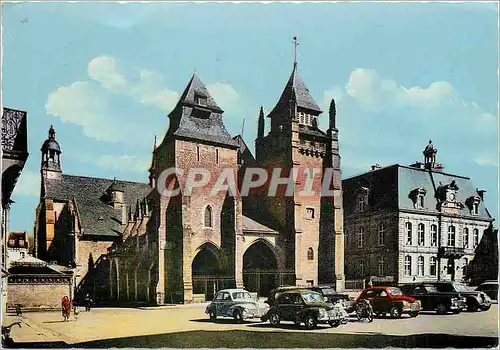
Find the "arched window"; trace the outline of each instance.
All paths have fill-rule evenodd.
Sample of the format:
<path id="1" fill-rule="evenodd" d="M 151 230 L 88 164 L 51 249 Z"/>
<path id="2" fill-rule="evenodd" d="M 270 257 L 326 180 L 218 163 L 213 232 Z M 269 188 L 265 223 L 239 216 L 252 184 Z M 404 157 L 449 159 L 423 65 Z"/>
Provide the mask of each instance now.
<path id="1" fill-rule="evenodd" d="M 307 253 L 307 259 L 310 260 L 314 260 L 314 253 L 312 247 L 309 247 Z"/>
<path id="2" fill-rule="evenodd" d="M 412 225 L 410 222 L 406 222 L 405 227 L 406 228 L 405 235 L 405 245 L 411 245 L 412 243 Z"/>
<path id="3" fill-rule="evenodd" d="M 431 242 L 431 246 L 437 246 L 437 227 L 434 223 L 432 226 L 431 224 L 430 230 Z"/>
<path id="4" fill-rule="evenodd" d="M 212 209 L 210 205 L 206 206 L 204 216 L 204 226 L 206 227 L 210 227 L 210 229 L 213 225 L 213 222 Z"/>
<path id="5" fill-rule="evenodd" d="M 417 262 L 418 269 L 417 272 L 418 276 L 424 276 L 424 258 L 423 256 L 419 256 Z"/>
<path id="6" fill-rule="evenodd" d="M 431 257 L 430 260 L 430 275 L 432 276 L 436 276 L 437 272 L 437 258 L 435 257 Z"/>
<path id="7" fill-rule="evenodd" d="M 419 223 L 421 224 L 418 224 L 418 245 L 420 246 L 424 246 L 425 244 L 425 227 L 423 223 Z"/>
<path id="8" fill-rule="evenodd" d="M 411 272 L 412 268 L 411 266 L 412 262 L 411 256 L 407 255 L 406 257 L 405 255 L 404 270 L 405 276 L 411 276 Z"/>
<path id="9" fill-rule="evenodd" d="M 448 227 L 448 246 L 450 247 L 454 247 L 455 245 L 455 226 L 452 225 Z"/>
<path id="10" fill-rule="evenodd" d="M 469 230 L 466 226 L 463 230 L 463 247 L 465 248 L 469 248 Z"/>

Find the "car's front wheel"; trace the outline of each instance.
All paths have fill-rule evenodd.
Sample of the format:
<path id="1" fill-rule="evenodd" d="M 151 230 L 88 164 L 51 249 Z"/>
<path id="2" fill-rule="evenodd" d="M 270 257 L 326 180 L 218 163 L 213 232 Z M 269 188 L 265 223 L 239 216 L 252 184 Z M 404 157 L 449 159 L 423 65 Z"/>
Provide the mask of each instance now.
<path id="1" fill-rule="evenodd" d="M 481 308 L 482 311 L 488 311 L 491 307 L 491 303 L 490 305 L 482 307 Z"/>
<path id="2" fill-rule="evenodd" d="M 475 312 L 479 310 L 479 306 L 477 302 L 472 302 L 468 304 L 467 310 L 470 312 Z"/>
<path id="3" fill-rule="evenodd" d="M 233 313 L 233 317 L 236 322 L 239 323 L 243 323 L 243 315 L 241 310 L 235 310 Z"/>
<path id="4" fill-rule="evenodd" d="M 336 328 L 340 326 L 341 322 L 341 320 L 338 320 L 334 321 L 330 321 L 329 323 L 331 327 Z"/>
<path id="5" fill-rule="evenodd" d="M 402 312 L 401 308 L 397 306 L 393 306 L 390 311 L 390 315 L 394 318 L 400 318 L 402 314 Z"/>
<path id="6" fill-rule="evenodd" d="M 276 326 L 280 324 L 281 319 L 278 313 L 274 312 L 269 316 L 269 321 L 272 326 Z"/>
<path id="7" fill-rule="evenodd" d="M 305 325 L 307 330 L 314 329 L 317 325 L 317 320 L 315 316 L 311 314 L 310 314 L 306 317 L 305 321 Z"/>
<path id="8" fill-rule="evenodd" d="M 436 313 L 439 315 L 445 315 L 447 313 L 447 309 L 446 305 L 445 305 L 441 303 L 436 306 Z"/>

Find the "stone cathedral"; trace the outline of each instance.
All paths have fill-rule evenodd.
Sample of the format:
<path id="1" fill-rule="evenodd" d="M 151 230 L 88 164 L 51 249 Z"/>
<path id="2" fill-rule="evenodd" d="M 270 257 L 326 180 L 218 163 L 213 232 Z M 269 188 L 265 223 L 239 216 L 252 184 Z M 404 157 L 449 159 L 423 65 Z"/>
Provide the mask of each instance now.
<path id="1" fill-rule="evenodd" d="M 229 287 L 243 287 L 264 296 L 273 288 L 280 285 L 307 285 L 330 284 L 340 291 L 344 289 L 343 217 L 339 151 L 335 104 L 333 99 L 329 111 L 329 128 L 325 132 L 318 127 L 318 118 L 323 113 L 298 73 L 297 62 L 276 105 L 267 116 L 270 120 L 270 130 L 266 132 L 263 107 L 255 120 L 258 125 L 254 156 L 240 135 L 232 137 L 224 126 L 221 109 L 196 74 L 192 76 L 177 104 L 168 116 L 170 125 L 161 142 L 154 145 L 148 181 L 143 183 L 63 174 L 61 148 L 52 127 L 41 149 L 41 197 L 36 213 L 35 236 L 37 257 L 73 268 L 75 299 L 89 292 L 97 303 L 126 303 L 158 305 L 172 303 L 185 303 L 209 300 L 217 290 Z M 230 169 L 240 184 L 248 168 L 262 168 L 269 172 L 281 167 L 282 174 L 289 175 L 295 169 L 320 169 L 315 176 L 321 180 L 327 168 L 334 170 L 328 185 L 337 194 L 333 196 L 310 195 L 301 197 L 298 190 L 306 180 L 299 177 L 294 179 L 292 195 L 287 195 L 280 186 L 275 197 L 266 196 L 268 184 L 251 191 L 247 197 L 231 191 L 210 195 L 205 188 L 194 188 L 192 193 L 181 192 L 174 196 L 164 196 L 158 192 L 157 185 L 163 171 L 175 167 L 184 169 L 206 168 L 215 179 L 223 169 Z M 187 180 L 185 174 L 172 177 L 175 186 L 182 189 Z M 320 180 L 312 183 L 316 190 L 321 186 Z"/>

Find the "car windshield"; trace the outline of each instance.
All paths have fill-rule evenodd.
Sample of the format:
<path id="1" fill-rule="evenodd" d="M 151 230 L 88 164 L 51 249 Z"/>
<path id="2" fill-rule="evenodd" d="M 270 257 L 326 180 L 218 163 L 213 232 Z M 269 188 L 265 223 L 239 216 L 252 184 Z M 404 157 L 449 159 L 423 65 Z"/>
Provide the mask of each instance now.
<path id="1" fill-rule="evenodd" d="M 323 298 L 322 297 L 319 293 L 314 292 L 310 292 L 308 293 L 303 293 L 302 296 L 303 300 L 308 304 L 313 303 L 324 302 Z"/>
<path id="2" fill-rule="evenodd" d="M 459 292 L 467 292 L 468 290 L 466 286 L 462 284 L 454 283 L 453 285 L 456 291 Z"/>
<path id="3" fill-rule="evenodd" d="M 322 293 L 325 295 L 336 295 L 336 293 L 334 289 L 332 288 L 321 288 Z"/>
<path id="4" fill-rule="evenodd" d="M 398 288 L 389 288 L 388 290 L 391 296 L 392 295 L 403 295 L 402 291 Z"/>
<path id="5" fill-rule="evenodd" d="M 450 283 L 451 284 L 444 283 L 446 284 L 440 284 L 436 285 L 436 288 L 441 292 L 455 292 L 457 291 L 454 286 L 454 285 Z"/>
<path id="6" fill-rule="evenodd" d="M 233 292 L 232 295 L 233 300 L 251 300 L 252 298 L 250 293 L 246 292 Z"/>

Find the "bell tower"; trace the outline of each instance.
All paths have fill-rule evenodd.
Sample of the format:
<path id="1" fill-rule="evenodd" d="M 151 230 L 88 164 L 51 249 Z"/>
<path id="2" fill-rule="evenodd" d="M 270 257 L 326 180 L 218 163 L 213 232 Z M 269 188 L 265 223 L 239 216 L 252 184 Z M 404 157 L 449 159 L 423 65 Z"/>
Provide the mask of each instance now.
<path id="1" fill-rule="evenodd" d="M 51 125 L 48 132 L 48 139 L 45 140 L 41 148 L 41 171 L 42 179 L 60 179 L 62 174 L 61 165 L 61 151 L 60 146 L 55 137 L 55 131 L 52 125 Z"/>

